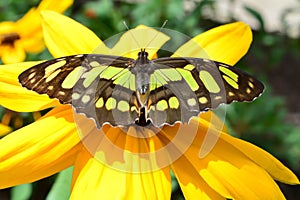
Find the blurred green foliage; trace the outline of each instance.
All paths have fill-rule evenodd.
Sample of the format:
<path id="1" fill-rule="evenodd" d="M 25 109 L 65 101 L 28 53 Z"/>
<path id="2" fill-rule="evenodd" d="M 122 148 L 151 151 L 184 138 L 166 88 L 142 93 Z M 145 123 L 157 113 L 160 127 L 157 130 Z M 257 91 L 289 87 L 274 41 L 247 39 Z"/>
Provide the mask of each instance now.
<path id="1" fill-rule="evenodd" d="M 4 1 L 6 0 L 1 0 L 0 3 L 0 21 L 16 21 L 19 19 L 31 8 L 38 5 L 39 4 L 39 0 L 34 0 L 22 1 L 12 0 Z"/>
<path id="2" fill-rule="evenodd" d="M 300 134 L 298 129 L 287 120 L 287 111 L 285 99 L 280 96 L 274 94 L 272 90 L 272 85 L 268 84 L 268 74 L 275 68 L 279 68 L 287 54 L 293 57 L 299 56 L 300 44 L 299 38 L 292 39 L 283 34 L 273 33 L 268 33 L 265 28 L 265 23 L 261 13 L 250 7 L 243 7 L 247 12 L 255 18 L 260 25 L 260 29 L 254 32 L 254 42 L 246 57 L 239 62 L 236 66 L 254 74 L 261 74 L 257 77 L 262 80 L 266 84 L 267 88 L 264 94 L 252 103 L 237 103 L 227 106 L 227 111 L 226 122 L 232 134 L 257 145 L 261 147 L 274 155 L 290 167 L 299 174 L 300 152 Z M 215 6 L 215 1 L 208 0 L 196 1 L 185 1 L 190 3 L 190 8 L 185 8 L 183 1 L 179 0 L 170 1 L 162 0 L 140 1 L 120 1 L 98 0 L 92 1 L 76 0 L 73 6 L 66 14 L 80 22 L 91 29 L 103 40 L 113 35 L 126 30 L 123 20 L 132 28 L 139 24 L 143 24 L 154 27 L 160 27 L 167 19 L 168 21 L 166 28 L 175 30 L 183 33 L 191 37 L 220 24 L 219 22 L 206 18 L 204 10 L 209 10 L 214 16 Z M 20 18 L 33 6 L 38 5 L 39 1 L 35 0 L 24 1 L 12 0 L 8 1 L 0 0 L 0 21 L 14 21 Z M 27 60 L 37 60 L 50 59 L 52 55 L 46 50 L 39 54 L 31 54 L 27 56 Z M 173 191 L 173 199 L 183 199 L 180 189 L 176 184 L 176 180 L 174 178 Z M 295 11 L 292 9 L 282 13 L 282 24 L 287 30 L 289 25 L 285 22 L 287 13 Z M 32 122 L 33 118 L 31 114 L 25 113 L 21 114 L 26 124 Z M 26 185 L 14 190 L 28 190 L 32 191 L 31 187 Z M 6 110 L 0 107 L 0 118 Z M 64 177 L 69 176 L 69 178 L 71 173 L 67 173 Z M 232 17 L 232 21 L 239 20 Z M 54 180 L 49 178 L 51 184 Z M 50 194 L 54 196 L 55 191 Z M 61 183 L 62 178 L 58 179 Z"/>

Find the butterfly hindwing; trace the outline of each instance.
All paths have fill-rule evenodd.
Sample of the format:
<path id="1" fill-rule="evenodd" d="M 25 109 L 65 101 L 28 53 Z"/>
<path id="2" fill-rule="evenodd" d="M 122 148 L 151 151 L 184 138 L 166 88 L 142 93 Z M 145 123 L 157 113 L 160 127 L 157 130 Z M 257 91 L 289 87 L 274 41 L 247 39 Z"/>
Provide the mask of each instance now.
<path id="1" fill-rule="evenodd" d="M 88 97 L 86 101 L 84 102 L 80 99 L 77 100 L 73 98 L 72 106 L 75 107 L 77 113 L 84 113 L 88 117 L 94 119 L 97 126 L 99 128 L 105 123 L 109 123 L 114 126 L 118 126 L 119 125 L 123 126 L 133 124 L 138 116 L 138 109 L 137 100 L 135 92 L 121 85 L 116 84 L 112 83 L 115 81 L 102 78 L 98 78 L 100 79 L 95 79 L 94 83 L 91 84 L 89 88 L 85 88 L 85 91 L 81 90 L 77 92 L 81 92 L 81 95 Z M 74 92 L 77 93 L 76 89 Z"/>
<path id="2" fill-rule="evenodd" d="M 186 122 L 193 116 L 197 115 L 200 111 L 199 110 L 199 106 L 195 103 L 197 98 L 195 94 L 185 80 L 184 76 L 175 69 L 170 67 L 166 65 L 158 64 L 154 62 L 155 67 L 155 71 L 150 77 L 150 90 L 148 106 L 149 113 L 149 117 L 154 125 L 159 126 L 166 123 L 173 124 L 177 121 Z"/>

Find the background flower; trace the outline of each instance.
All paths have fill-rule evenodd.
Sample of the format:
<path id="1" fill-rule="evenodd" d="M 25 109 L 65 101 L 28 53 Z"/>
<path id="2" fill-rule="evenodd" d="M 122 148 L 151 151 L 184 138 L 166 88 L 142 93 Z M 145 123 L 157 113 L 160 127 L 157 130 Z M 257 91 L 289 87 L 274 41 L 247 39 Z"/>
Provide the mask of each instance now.
<path id="1" fill-rule="evenodd" d="M 63 12 L 73 4 L 73 0 L 54 1 L 48 0 L 42 0 L 38 7 L 31 8 L 22 18 L 15 22 L 5 21 L 0 23 L 0 56 L 3 63 L 15 63 L 24 61 L 26 57 L 26 52 L 31 53 L 37 53 L 41 52 L 45 48 L 42 31 L 40 17 L 40 11 L 45 10 L 52 10 L 58 12 Z"/>

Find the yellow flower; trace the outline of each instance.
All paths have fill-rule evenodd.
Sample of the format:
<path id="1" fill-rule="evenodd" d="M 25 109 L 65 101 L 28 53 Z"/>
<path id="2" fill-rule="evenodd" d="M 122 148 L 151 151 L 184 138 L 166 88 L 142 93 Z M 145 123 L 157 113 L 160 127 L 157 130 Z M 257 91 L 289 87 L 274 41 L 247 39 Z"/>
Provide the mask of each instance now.
<path id="1" fill-rule="evenodd" d="M 37 8 L 31 8 L 22 18 L 15 22 L 6 21 L 0 23 L 0 57 L 5 64 L 11 63 L 15 63 L 24 61 L 26 56 L 25 52 L 34 53 L 39 53 L 45 48 L 40 18 L 40 11 L 45 10 L 52 10 L 58 12 L 64 12 L 73 2 L 73 0 L 64 0 L 59 2 L 51 0 L 42 0 Z"/>
<path id="2" fill-rule="evenodd" d="M 289 184 L 299 184 L 297 177 L 287 168 L 270 154 L 259 148 L 249 143 L 228 135 L 217 117 L 211 112 L 202 113 L 199 118 L 192 119 L 189 125 L 164 126 L 160 131 L 154 134 L 149 130 L 142 132 L 138 129 L 130 128 L 125 133 L 122 129 L 104 125 L 101 131 L 95 128 L 93 121 L 78 114 L 74 114 L 70 105 L 60 105 L 57 100 L 50 99 L 45 95 L 40 95 L 19 86 L 17 78 L 20 73 L 36 63 L 31 62 L 17 65 L 0 66 L 0 104 L 10 109 L 18 111 L 35 111 L 55 106 L 51 111 L 37 121 L 14 132 L 0 140 L 0 189 L 37 180 L 54 174 L 74 164 L 71 199 L 170 199 L 171 191 L 171 182 L 170 169 L 174 172 L 186 199 L 285 199 L 274 179 Z M 102 46 L 97 52 L 124 53 L 126 46 L 134 45 L 133 50 L 137 47 L 132 37 L 139 29 L 134 29 L 131 34 L 125 33 L 112 49 L 107 48 L 97 36 L 85 27 L 66 17 L 52 12 L 48 11 L 42 14 L 45 41 L 48 48 L 55 57 L 73 54 L 89 53 L 97 47 Z M 210 58 L 233 65 L 247 52 L 252 39 L 251 30 L 247 25 L 241 22 L 237 22 L 215 28 L 193 38 L 192 43 L 196 43 L 205 49 L 206 53 Z M 207 133 L 220 136 L 214 147 L 206 156 L 200 158 L 199 153 Z M 184 45 L 175 52 L 176 55 L 195 56 L 196 47 L 190 44 Z M 162 46 L 167 40 L 164 35 L 158 34 L 159 40 L 153 45 L 156 49 Z M 136 138 L 138 134 L 151 135 L 144 138 Z M 85 131 L 78 135 L 77 125 Z M 184 145 L 187 140 L 189 145 L 181 149 L 180 145 Z M 159 152 L 160 148 L 165 150 L 170 143 L 170 148 L 163 152 Z M 155 54 L 155 49 L 150 49 L 151 56 Z M 175 139 L 178 145 L 172 146 Z M 141 41 L 144 46 L 148 41 Z M 153 29 L 145 29 L 152 33 Z M 142 37 L 143 33 L 136 36 Z M 194 132 L 193 137 L 189 135 Z M 127 55 L 137 55 L 129 53 Z"/>

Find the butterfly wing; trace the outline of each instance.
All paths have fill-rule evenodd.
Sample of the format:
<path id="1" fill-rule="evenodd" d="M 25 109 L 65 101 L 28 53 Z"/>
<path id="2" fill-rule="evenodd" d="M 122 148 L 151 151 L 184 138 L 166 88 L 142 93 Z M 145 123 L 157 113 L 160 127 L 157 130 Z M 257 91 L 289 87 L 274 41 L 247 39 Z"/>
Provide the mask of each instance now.
<path id="1" fill-rule="evenodd" d="M 140 106 L 138 102 L 135 90 L 135 76 L 130 70 L 135 61 L 129 58 L 94 54 L 85 54 L 59 58 L 44 62 L 33 67 L 22 73 L 19 77 L 20 83 L 25 87 L 41 94 L 46 94 L 51 97 L 59 99 L 60 103 L 71 104 L 79 113 L 83 113 L 88 117 L 93 118 L 99 128 L 105 123 L 109 123 L 115 126 L 120 125 L 131 125 L 139 116 Z M 150 62 L 148 67 L 152 67 L 154 70 L 150 77 L 150 91 L 147 110 L 149 117 L 155 126 L 160 126 L 166 123 L 171 124 L 177 121 L 188 122 L 192 116 L 197 116 L 200 112 L 211 108 L 215 108 L 222 103 L 230 103 L 233 101 L 251 101 L 262 93 L 264 88 L 263 84 L 250 75 L 238 69 L 225 64 L 209 60 L 196 58 L 161 58 Z"/>
<path id="2" fill-rule="evenodd" d="M 157 68 L 152 76 L 156 77 L 151 81 L 155 87 L 152 88 L 149 98 L 149 116 L 151 117 L 155 124 L 160 124 L 165 120 L 166 123 L 172 124 L 177 121 L 188 122 L 191 116 L 196 116 L 201 112 L 209 109 L 218 107 L 221 103 L 230 103 L 233 101 L 252 101 L 261 94 L 264 88 L 263 84 L 252 76 L 234 67 L 222 63 L 204 59 L 194 58 L 160 58 L 153 61 Z"/>
<path id="3" fill-rule="evenodd" d="M 19 77 L 19 81 L 24 87 L 42 94 L 46 94 L 52 98 L 57 98 L 62 104 L 72 104 L 78 113 L 83 113 L 88 117 L 94 119 L 99 129 L 105 123 L 109 123 L 113 125 L 127 125 L 134 122 L 138 115 L 137 102 L 135 92 L 134 77 L 127 68 L 135 61 L 132 59 L 128 58 L 95 54 L 84 54 L 82 55 L 68 56 L 47 61 L 39 64 L 23 72 Z"/>

